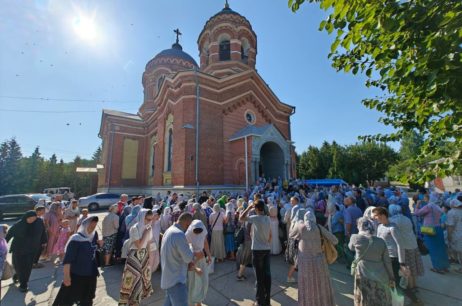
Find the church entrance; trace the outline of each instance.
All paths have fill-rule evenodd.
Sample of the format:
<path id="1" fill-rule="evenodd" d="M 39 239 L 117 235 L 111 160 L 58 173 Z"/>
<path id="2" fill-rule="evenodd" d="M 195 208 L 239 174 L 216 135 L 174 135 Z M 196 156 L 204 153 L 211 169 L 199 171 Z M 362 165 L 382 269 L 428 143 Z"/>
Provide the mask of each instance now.
<path id="1" fill-rule="evenodd" d="M 260 153 L 259 176 L 263 176 L 267 178 L 272 177 L 270 178 L 275 178 L 279 177 L 284 178 L 284 154 L 282 150 L 279 145 L 273 142 L 267 142 L 260 148 Z"/>

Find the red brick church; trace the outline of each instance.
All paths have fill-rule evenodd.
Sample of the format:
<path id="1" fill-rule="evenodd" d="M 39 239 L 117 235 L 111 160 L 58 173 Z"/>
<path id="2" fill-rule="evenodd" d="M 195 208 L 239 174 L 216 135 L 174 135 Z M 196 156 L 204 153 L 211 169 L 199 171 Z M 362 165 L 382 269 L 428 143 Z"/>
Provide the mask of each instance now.
<path id="1" fill-rule="evenodd" d="M 290 116 L 294 114 L 296 108 L 281 102 L 255 69 L 257 50 L 257 37 L 249 21 L 226 4 L 225 8 L 210 18 L 206 23 L 197 40 L 200 60 L 200 65 L 184 50 L 177 39 L 181 33 L 176 29 L 177 40 L 172 47 L 161 52 L 148 62 L 142 77 L 144 100 L 136 115 L 113 110 L 103 110 L 99 135 L 102 139 L 104 169 L 99 174 L 98 191 L 137 193 L 153 193 L 159 190 L 172 189 L 190 190 L 201 189 L 241 189 L 253 184 L 259 176 L 289 178 L 295 176 L 295 152 L 291 141 Z"/>

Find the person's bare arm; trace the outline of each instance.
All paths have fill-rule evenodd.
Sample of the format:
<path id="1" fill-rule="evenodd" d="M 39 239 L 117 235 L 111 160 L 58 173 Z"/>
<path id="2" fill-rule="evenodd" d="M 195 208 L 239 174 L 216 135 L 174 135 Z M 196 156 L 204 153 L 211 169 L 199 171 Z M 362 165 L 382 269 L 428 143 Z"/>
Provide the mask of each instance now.
<path id="1" fill-rule="evenodd" d="M 244 210 L 242 214 L 239 218 L 240 221 L 242 222 L 247 220 L 247 215 L 252 208 L 254 207 L 254 203 L 251 204 Z"/>
<path id="2" fill-rule="evenodd" d="M 71 285 L 70 268 L 70 264 L 65 264 L 63 267 L 63 272 L 64 276 L 63 278 L 63 282 L 65 286 L 69 286 Z"/>

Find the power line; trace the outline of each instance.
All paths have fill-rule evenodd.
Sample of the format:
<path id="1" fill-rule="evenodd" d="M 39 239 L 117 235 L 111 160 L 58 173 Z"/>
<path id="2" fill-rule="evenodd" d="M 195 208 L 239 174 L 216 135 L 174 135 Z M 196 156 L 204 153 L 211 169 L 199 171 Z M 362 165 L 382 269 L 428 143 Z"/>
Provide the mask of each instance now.
<path id="1" fill-rule="evenodd" d="M 80 99 L 58 98 L 39 97 L 21 96 L 0 95 L 0 98 L 7 99 L 27 100 L 31 100 L 47 102 L 81 102 L 102 103 L 135 103 L 132 101 L 122 101 L 106 99 Z"/>

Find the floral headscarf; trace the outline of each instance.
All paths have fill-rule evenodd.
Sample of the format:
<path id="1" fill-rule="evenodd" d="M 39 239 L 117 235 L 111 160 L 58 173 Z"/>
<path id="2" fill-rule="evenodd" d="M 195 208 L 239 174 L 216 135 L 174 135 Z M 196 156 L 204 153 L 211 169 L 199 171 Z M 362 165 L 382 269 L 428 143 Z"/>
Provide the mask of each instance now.
<path id="1" fill-rule="evenodd" d="M 369 218 L 365 217 L 362 217 L 357 220 L 357 222 L 359 233 L 359 234 L 364 235 L 369 237 L 373 235 L 374 235 L 375 231 L 374 223 Z"/>
<path id="2" fill-rule="evenodd" d="M 141 206 L 137 205 L 138 206 L 133 207 L 130 214 L 126 217 L 125 222 L 128 230 L 133 224 L 137 223 L 136 222 L 136 218 L 138 214 L 141 209 Z"/>
<path id="3" fill-rule="evenodd" d="M 314 229 L 317 226 L 315 214 L 313 210 L 308 208 L 304 216 L 304 223 L 307 230 L 310 231 Z"/>

